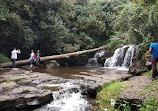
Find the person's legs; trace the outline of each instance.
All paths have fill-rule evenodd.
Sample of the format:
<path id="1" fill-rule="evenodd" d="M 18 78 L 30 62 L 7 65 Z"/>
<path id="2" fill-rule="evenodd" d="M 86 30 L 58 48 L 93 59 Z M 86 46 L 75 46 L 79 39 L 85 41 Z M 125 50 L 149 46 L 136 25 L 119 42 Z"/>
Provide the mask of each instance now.
<path id="1" fill-rule="evenodd" d="M 157 66 L 158 58 L 156 58 L 156 68 L 157 70 Z M 156 70 L 156 76 L 158 76 L 158 72 Z"/>
<path id="2" fill-rule="evenodd" d="M 39 57 L 38 64 L 40 64 L 40 59 Z"/>
<path id="3" fill-rule="evenodd" d="M 36 58 L 36 62 L 39 66 L 40 60 L 40 58 Z"/>
<path id="4" fill-rule="evenodd" d="M 14 59 L 12 59 L 12 68 L 15 68 L 15 64 L 16 60 Z"/>
<path id="5" fill-rule="evenodd" d="M 30 57 L 30 61 L 29 62 L 31 66 L 32 63 L 32 59 Z"/>
<path id="6" fill-rule="evenodd" d="M 157 60 L 156 58 L 151 58 L 152 66 L 152 78 L 156 78 L 157 72 L 156 66 Z"/>

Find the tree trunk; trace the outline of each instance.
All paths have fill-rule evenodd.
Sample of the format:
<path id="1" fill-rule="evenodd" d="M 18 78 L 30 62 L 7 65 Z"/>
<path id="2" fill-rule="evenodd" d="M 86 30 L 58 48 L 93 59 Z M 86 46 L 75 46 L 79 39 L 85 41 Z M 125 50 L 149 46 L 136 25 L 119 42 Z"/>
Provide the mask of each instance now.
<path id="1" fill-rule="evenodd" d="M 69 58 L 71 56 L 77 56 L 82 54 L 94 52 L 99 50 L 104 49 L 107 47 L 105 46 L 101 46 L 101 47 L 93 49 L 85 50 L 86 51 L 81 51 L 70 53 L 58 55 L 54 55 L 50 56 L 40 57 L 40 61 L 46 61 L 54 59 L 67 58 Z M 16 65 L 24 65 L 29 64 L 29 59 L 25 60 L 22 60 L 16 61 Z M 10 62 L 6 63 L 4 63 L 0 64 L 0 67 L 5 67 L 12 66 L 12 63 Z"/>

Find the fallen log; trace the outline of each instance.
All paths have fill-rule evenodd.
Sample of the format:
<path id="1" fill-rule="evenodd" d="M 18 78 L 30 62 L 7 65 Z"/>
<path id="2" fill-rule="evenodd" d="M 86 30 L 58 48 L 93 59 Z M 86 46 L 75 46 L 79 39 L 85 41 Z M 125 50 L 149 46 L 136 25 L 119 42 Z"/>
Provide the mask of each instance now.
<path id="1" fill-rule="evenodd" d="M 46 61 L 54 59 L 69 58 L 71 56 L 77 56 L 82 54 L 94 52 L 100 50 L 104 49 L 108 46 L 101 46 L 101 47 L 93 49 L 92 49 L 81 51 L 70 53 L 63 54 L 59 55 L 55 55 L 42 57 L 41 56 L 40 61 Z M 24 65 L 29 64 L 29 59 L 25 59 L 27 60 L 22 60 L 16 61 L 16 65 Z M 4 63 L 0 64 L 1 69 L 3 67 L 7 67 L 12 66 L 12 63 L 10 62 L 6 62 L 8 63 Z"/>

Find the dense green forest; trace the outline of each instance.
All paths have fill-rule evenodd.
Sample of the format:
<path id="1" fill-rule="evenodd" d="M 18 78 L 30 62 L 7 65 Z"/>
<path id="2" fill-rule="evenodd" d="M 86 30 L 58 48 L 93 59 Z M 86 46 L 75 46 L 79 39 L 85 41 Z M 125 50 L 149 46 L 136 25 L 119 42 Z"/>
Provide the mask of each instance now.
<path id="1" fill-rule="evenodd" d="M 116 46 L 120 44 L 139 44 L 143 43 L 147 48 L 148 45 L 153 39 L 158 37 L 158 0 L 0 0 L 0 48 L 1 58 L 3 58 L 2 55 L 10 57 L 10 53 L 13 47 L 20 48 L 22 53 L 18 58 L 23 59 L 29 58 L 30 50 L 41 50 L 42 56 L 71 52 L 93 48 L 103 45 L 107 45 Z"/>

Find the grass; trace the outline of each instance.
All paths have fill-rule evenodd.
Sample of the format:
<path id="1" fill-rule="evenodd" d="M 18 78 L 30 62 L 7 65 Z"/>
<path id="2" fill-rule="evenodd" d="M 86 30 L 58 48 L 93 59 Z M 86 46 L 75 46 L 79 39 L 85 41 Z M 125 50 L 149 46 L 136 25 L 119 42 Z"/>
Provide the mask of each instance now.
<path id="1" fill-rule="evenodd" d="M 148 71 L 142 74 L 142 75 L 146 76 L 150 78 L 152 77 L 152 70 Z M 156 67 L 158 70 L 158 64 L 157 62 Z"/>
<path id="2" fill-rule="evenodd" d="M 152 77 L 152 70 L 149 71 L 142 74 L 144 76 L 146 76 L 150 78 Z"/>
<path id="3" fill-rule="evenodd" d="M 158 111 L 158 99 L 154 96 L 152 97 L 151 97 L 148 99 L 144 100 L 142 105 L 140 105 L 140 109 L 138 110 L 143 111 Z M 157 97 L 158 97 L 158 96 L 157 95 Z"/>
<path id="4" fill-rule="evenodd" d="M 123 89 L 131 85 L 121 82 L 118 81 L 117 83 L 116 81 L 111 83 L 110 83 L 103 87 L 103 88 L 99 93 L 98 91 L 96 100 L 98 104 L 98 111 L 131 111 L 131 108 L 130 103 L 126 102 L 122 103 L 118 109 L 115 109 L 114 104 L 116 101 L 118 96 Z M 138 111 L 158 111 L 158 81 L 152 81 L 154 82 L 150 83 L 146 89 L 138 93 L 141 95 L 145 95 L 145 98 L 142 102 L 137 105 Z M 146 76 L 150 78 L 152 77 L 152 72 L 151 70 L 142 74 L 144 76 Z"/>
<path id="5" fill-rule="evenodd" d="M 122 82 L 117 81 L 119 82 L 113 81 L 115 82 L 110 83 L 103 87 L 103 89 L 99 92 L 97 94 L 97 102 L 99 105 L 99 111 L 111 111 L 115 110 L 114 106 L 118 96 L 122 90 L 128 86 L 130 85 L 128 84 L 126 84 Z"/>
<path id="6" fill-rule="evenodd" d="M 140 109 L 138 110 L 143 111 L 158 111 L 158 81 L 154 81 L 150 84 L 149 84 L 147 88 L 139 93 L 141 95 L 150 94 L 150 95 L 148 98 L 147 96 L 145 100 L 143 100 L 142 104 L 139 105 Z M 150 78 L 152 77 L 152 70 L 149 71 L 144 73 L 143 76 L 146 76 Z M 158 65 L 157 63 L 157 67 L 158 69 Z"/>

